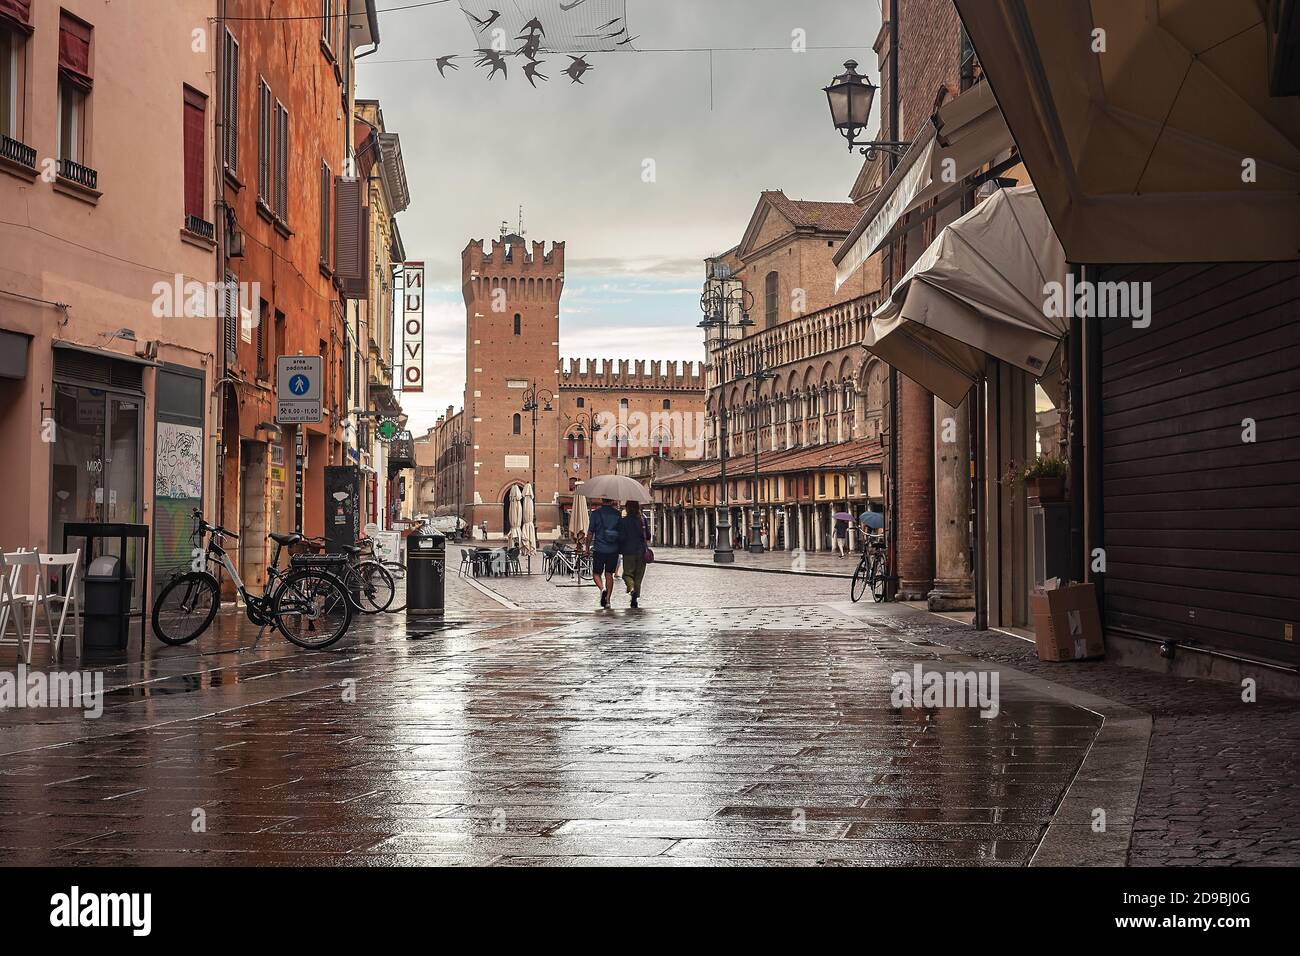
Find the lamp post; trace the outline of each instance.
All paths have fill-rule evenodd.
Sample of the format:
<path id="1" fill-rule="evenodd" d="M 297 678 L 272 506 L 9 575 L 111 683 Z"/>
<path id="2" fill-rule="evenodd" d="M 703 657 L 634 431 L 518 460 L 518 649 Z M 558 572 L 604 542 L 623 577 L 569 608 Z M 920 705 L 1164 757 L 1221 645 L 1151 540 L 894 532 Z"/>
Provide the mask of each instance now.
<path id="1" fill-rule="evenodd" d="M 463 519 L 463 462 L 465 450 L 472 444 L 472 438 L 469 432 L 462 431 L 458 424 L 450 437 L 450 444 L 454 452 L 454 458 L 456 462 L 456 481 L 457 519 L 456 534 L 459 539 L 461 530 L 460 523 Z"/>
<path id="2" fill-rule="evenodd" d="M 592 478 L 594 469 L 594 443 L 596 434 L 602 430 L 600 424 L 590 412 L 580 412 L 572 419 L 578 426 L 587 443 L 588 459 L 588 468 L 587 479 Z"/>
<path id="3" fill-rule="evenodd" d="M 868 78 L 858 73 L 856 60 L 849 60 L 844 63 L 845 72 L 833 79 L 830 85 L 824 88 L 835 128 L 846 138 L 850 150 L 857 148 L 870 161 L 875 158 L 877 151 L 886 151 L 900 156 L 911 143 L 905 141 L 889 140 L 865 142 L 858 142 L 856 138 L 860 131 L 867 126 L 877 88 Z"/>
<path id="4" fill-rule="evenodd" d="M 704 316 L 698 327 L 705 329 L 718 328 L 720 336 L 719 357 L 719 451 L 722 492 L 721 510 L 717 524 L 714 554 L 714 563 L 733 563 L 734 557 L 730 534 L 730 508 L 726 470 L 728 432 L 725 394 L 726 382 L 726 353 L 731 312 L 739 310 L 741 317 L 736 325 L 743 330 L 754 325 L 748 314 L 754 303 L 754 296 L 739 283 L 731 280 L 729 275 L 713 276 L 701 298 L 701 309 Z"/>
<path id="5" fill-rule="evenodd" d="M 755 402 L 754 441 L 754 477 L 753 481 L 751 533 L 748 550 L 753 554 L 763 554 L 765 549 L 761 537 L 761 519 L 758 505 L 759 491 L 759 450 L 761 427 L 757 417 L 759 408 L 758 395 L 762 382 L 774 378 L 774 373 L 763 367 L 757 353 L 755 353 L 753 370 L 750 377 L 753 378 Z"/>
<path id="6" fill-rule="evenodd" d="M 531 412 L 532 432 L 531 480 L 534 491 L 535 501 L 538 495 L 538 488 L 536 470 L 537 440 L 537 429 L 539 410 L 549 412 L 553 410 L 554 394 L 546 389 L 539 389 L 535 383 L 524 393 L 522 411 Z"/>

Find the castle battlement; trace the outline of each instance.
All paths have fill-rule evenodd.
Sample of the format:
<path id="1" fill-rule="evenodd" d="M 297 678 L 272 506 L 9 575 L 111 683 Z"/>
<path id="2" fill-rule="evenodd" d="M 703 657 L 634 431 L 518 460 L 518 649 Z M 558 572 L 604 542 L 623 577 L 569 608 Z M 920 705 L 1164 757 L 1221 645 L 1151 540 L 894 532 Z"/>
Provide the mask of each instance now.
<path id="1" fill-rule="evenodd" d="M 560 389 L 686 390 L 703 392 L 706 388 L 703 362 L 684 361 L 587 359 L 566 358 L 561 361 Z"/>
<path id="2" fill-rule="evenodd" d="M 546 251 L 544 242 L 534 241 L 530 244 L 516 235 L 490 240 L 490 249 L 485 249 L 484 240 L 472 239 L 462 253 L 463 277 L 468 278 L 472 273 L 498 275 L 541 277 L 555 277 L 562 274 L 564 269 L 564 241 L 552 241 L 550 250 Z"/>

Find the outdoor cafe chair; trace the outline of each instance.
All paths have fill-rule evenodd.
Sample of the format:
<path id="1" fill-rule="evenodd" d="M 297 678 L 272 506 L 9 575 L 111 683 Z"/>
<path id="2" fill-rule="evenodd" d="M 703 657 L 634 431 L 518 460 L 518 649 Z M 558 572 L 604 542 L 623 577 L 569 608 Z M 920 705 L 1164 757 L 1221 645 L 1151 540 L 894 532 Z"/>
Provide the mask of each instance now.
<path id="1" fill-rule="evenodd" d="M 20 551 L 0 554 L 0 644 L 16 644 L 20 661 L 30 663 L 35 644 L 37 607 L 45 611 L 47 633 L 53 633 L 40 557 L 36 551 Z M 11 619 L 15 626 L 15 639 L 8 639 L 8 629 Z M 30 625 L 24 622 L 30 605 Z"/>
<path id="2" fill-rule="evenodd" d="M 70 625 L 75 644 L 76 654 L 80 657 L 83 650 L 83 611 L 82 582 L 78 573 L 81 561 L 81 549 L 71 553 L 57 554 L 40 554 L 40 561 L 43 571 L 41 575 L 43 585 L 47 573 L 58 568 L 61 590 L 46 594 L 47 613 L 59 608 L 58 628 L 48 633 L 52 657 L 57 656 L 61 659 L 65 633 Z"/>

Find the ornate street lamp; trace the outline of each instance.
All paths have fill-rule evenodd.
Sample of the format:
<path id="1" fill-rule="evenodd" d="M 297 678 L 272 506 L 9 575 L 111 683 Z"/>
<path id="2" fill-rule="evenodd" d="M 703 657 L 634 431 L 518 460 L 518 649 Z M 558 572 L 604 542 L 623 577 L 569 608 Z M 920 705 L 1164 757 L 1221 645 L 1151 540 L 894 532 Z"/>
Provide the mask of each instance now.
<path id="1" fill-rule="evenodd" d="M 752 500 L 751 531 L 748 551 L 753 554 L 763 554 L 765 549 L 761 537 L 761 521 L 759 505 L 759 450 L 761 431 L 761 424 L 758 417 L 762 405 L 758 400 L 758 395 L 762 382 L 774 378 L 774 373 L 762 366 L 760 358 L 755 354 L 753 371 L 750 377 L 753 379 L 755 401 L 754 472 Z"/>
<path id="2" fill-rule="evenodd" d="M 717 523 L 714 557 L 715 563 L 733 563 L 734 559 L 730 533 L 730 510 L 726 471 L 727 450 L 726 371 L 726 353 L 731 314 L 738 310 L 742 317 L 734 324 L 743 330 L 755 325 L 748 315 L 754 303 L 754 295 L 737 282 L 721 281 L 706 290 L 701 299 L 701 309 L 704 316 L 698 327 L 707 330 L 717 328 L 720 334 L 719 363 L 719 451 L 722 494 L 721 508 Z"/>
<path id="3" fill-rule="evenodd" d="M 539 389 L 535 383 L 524 392 L 523 399 L 522 411 L 531 412 L 532 432 L 531 482 L 533 487 L 535 499 L 539 496 L 536 472 L 537 446 L 537 427 L 539 411 L 549 412 L 553 410 L 554 394 L 546 389 Z"/>
<path id="4" fill-rule="evenodd" d="M 595 437 L 601 430 L 600 424 L 590 412 L 580 412 L 575 415 L 573 421 L 577 424 L 580 431 L 579 437 L 583 437 L 587 445 L 588 455 L 588 472 L 586 477 L 589 479 L 594 477 L 594 447 Z"/>
<path id="5" fill-rule="evenodd" d="M 851 60 L 845 62 L 845 72 L 833 79 L 830 85 L 824 88 L 835 128 L 846 138 L 850 151 L 857 147 L 869 162 L 874 160 L 878 149 L 901 155 L 911 143 L 903 141 L 875 141 L 862 143 L 857 141 L 857 136 L 868 124 L 874 99 L 878 88 L 866 77 L 857 72 L 857 61 Z"/>

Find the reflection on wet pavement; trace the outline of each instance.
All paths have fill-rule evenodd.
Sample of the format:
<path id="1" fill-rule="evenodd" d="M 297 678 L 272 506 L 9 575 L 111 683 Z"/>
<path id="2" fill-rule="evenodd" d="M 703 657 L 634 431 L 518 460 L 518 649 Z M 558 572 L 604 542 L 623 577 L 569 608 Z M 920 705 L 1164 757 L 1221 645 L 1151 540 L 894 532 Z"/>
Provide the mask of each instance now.
<path id="1" fill-rule="evenodd" d="M 356 634 L 328 652 L 305 653 L 270 635 L 251 652 L 252 630 L 223 613 L 220 632 L 189 648 L 149 647 L 149 657 L 105 669 L 105 715 L 92 721 L 76 710 L 0 712 L 0 860 L 7 863 L 356 864 L 946 864 L 1025 865 L 1097 730 L 1100 718 L 1003 679 L 999 717 L 984 720 L 974 708 L 891 708 L 890 674 L 918 663 L 947 668 L 905 613 L 818 603 L 732 609 L 513 612 L 484 606 L 460 584 L 447 619 L 361 618 Z"/>

